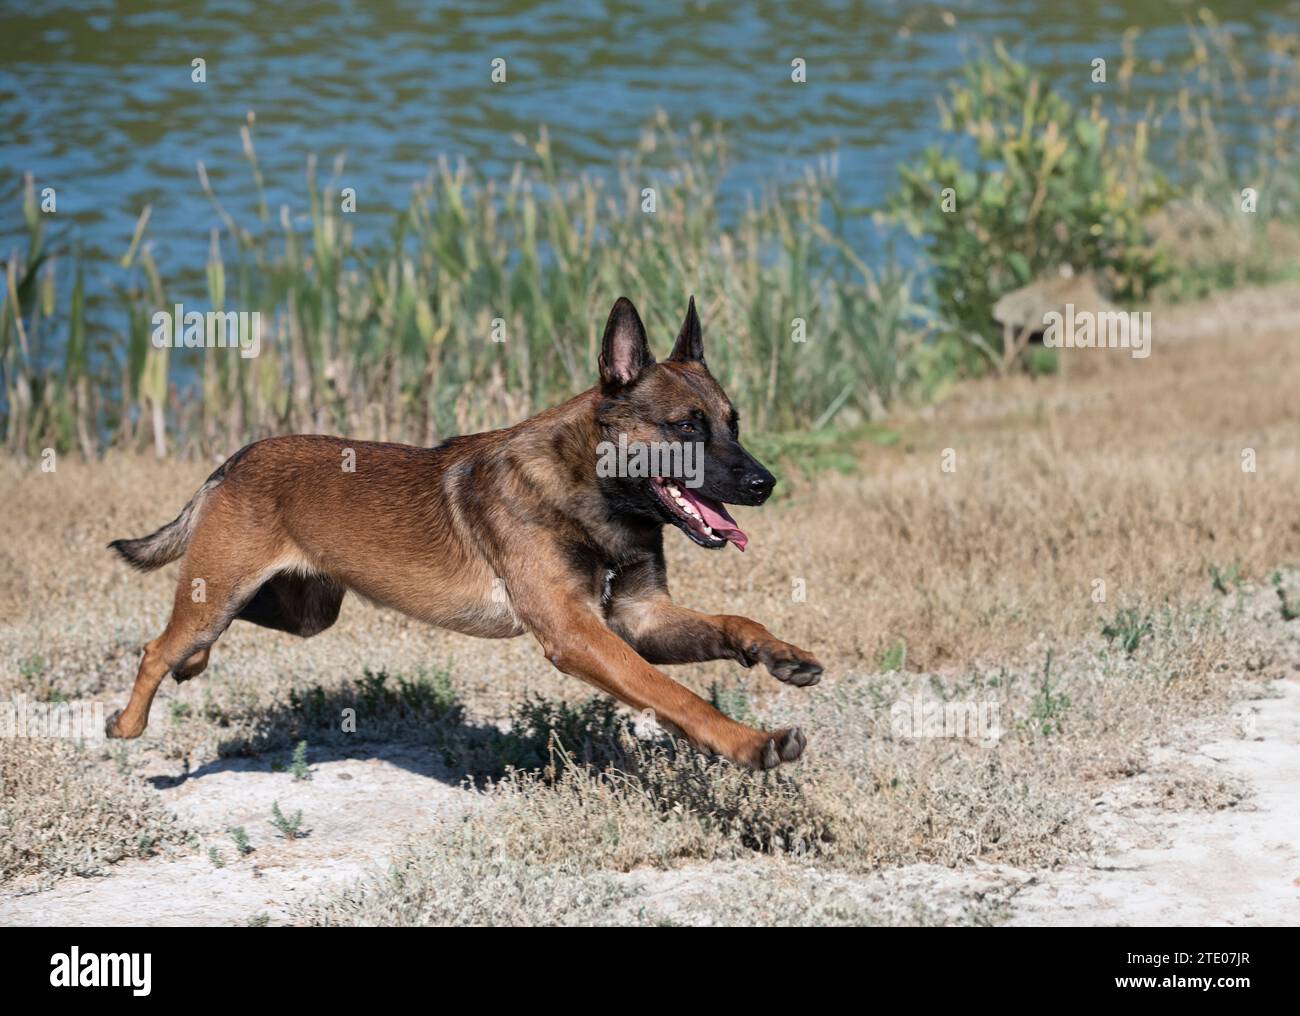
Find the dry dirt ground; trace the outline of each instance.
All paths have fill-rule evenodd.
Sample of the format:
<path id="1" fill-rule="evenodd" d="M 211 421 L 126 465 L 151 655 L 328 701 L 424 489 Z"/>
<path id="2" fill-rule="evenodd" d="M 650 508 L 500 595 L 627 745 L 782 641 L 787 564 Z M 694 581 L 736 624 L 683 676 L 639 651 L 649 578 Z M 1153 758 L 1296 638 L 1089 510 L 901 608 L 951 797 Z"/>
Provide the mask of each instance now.
<path id="1" fill-rule="evenodd" d="M 1300 618 L 1300 364 L 1295 356 L 1300 290 L 1280 287 L 1157 312 L 1153 356 L 1138 362 L 1119 350 L 1076 355 L 1058 377 L 981 382 L 961 387 L 938 407 L 899 415 L 884 438 L 859 446 L 857 470 L 803 475 L 787 465 L 783 497 L 740 518 L 753 537 L 749 552 L 709 554 L 669 539 L 674 594 L 689 605 L 750 615 L 822 657 L 828 677 L 814 689 L 787 689 L 763 674 L 711 663 L 674 674 L 734 713 L 767 723 L 801 722 L 811 739 L 807 758 L 777 775 L 746 775 L 651 740 L 627 742 L 571 681 L 553 673 L 528 638 L 493 644 L 432 631 L 349 598 L 336 628 L 307 642 L 243 625 L 230 630 L 200 679 L 163 686 L 146 736 L 129 745 L 0 739 L 0 924 L 561 923 L 693 924 L 737 923 L 1298 924 L 1300 912 Z M 135 576 L 102 550 L 108 539 L 147 532 L 173 515 L 212 466 L 121 457 L 101 463 L 0 463 L 0 700 L 125 702 L 139 646 L 162 628 L 175 572 Z M 998 708 L 1001 738 L 906 736 L 891 712 L 916 696 Z M 292 839 L 272 824 L 273 808 L 303 821 Z M 336 714 L 355 705 L 359 732 L 340 733 Z M 591 770 L 550 753 L 553 726 L 563 751 L 593 762 Z M 304 740 L 306 769 L 293 774 L 292 748 Z M 534 777 L 509 770 L 548 760 L 553 767 Z M 544 723 L 518 706 L 540 701 Z"/>

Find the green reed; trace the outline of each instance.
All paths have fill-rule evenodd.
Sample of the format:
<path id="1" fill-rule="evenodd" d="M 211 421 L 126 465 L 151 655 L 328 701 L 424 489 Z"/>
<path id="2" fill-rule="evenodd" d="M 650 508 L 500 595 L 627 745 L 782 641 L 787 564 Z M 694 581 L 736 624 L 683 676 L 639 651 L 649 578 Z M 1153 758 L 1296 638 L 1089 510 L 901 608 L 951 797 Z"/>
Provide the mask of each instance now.
<path id="1" fill-rule="evenodd" d="M 35 302 L 36 280 L 53 292 L 57 267 L 44 254 L 42 218 L 30 214 L 28 256 L 12 261 L 0 336 L 6 397 L 4 444 L 13 451 L 79 447 L 88 454 L 110 445 L 172 451 L 228 451 L 249 439 L 289 431 L 319 431 L 430 443 L 449 435 L 510 424 L 592 384 L 603 320 L 616 295 L 627 293 L 641 306 L 654 346 L 665 355 L 691 293 L 701 302 L 710 366 L 746 412 L 747 426 L 765 430 L 860 420 L 880 412 L 903 390 L 926 329 L 923 310 L 911 297 L 912 278 L 893 266 L 877 275 L 839 237 L 843 225 L 832 164 L 813 167 L 791 186 L 745 197 L 744 208 L 728 218 L 720 212 L 719 183 L 727 165 L 724 141 L 697 128 L 677 135 L 662 118 L 611 179 L 560 174 L 543 129 L 507 181 L 487 178 L 467 165 L 438 160 L 382 242 L 362 251 L 340 196 L 339 170 L 323 181 L 313 158 L 307 166 L 305 222 L 286 206 L 274 218 L 266 208 L 251 122 L 243 129 L 244 151 L 259 194 L 259 214 L 242 224 L 224 208 L 201 164 L 197 178 L 223 225 L 209 236 L 205 309 L 262 312 L 262 355 L 246 360 L 229 351 L 157 349 L 150 340 L 152 314 L 177 302 L 177 288 L 152 260 L 146 209 L 117 268 L 119 310 L 100 335 L 99 356 L 89 356 L 80 262 L 67 319 L 66 361 L 40 363 L 32 335 L 52 340 L 55 301 Z M 645 187 L 657 191 L 653 214 L 642 209 Z M 193 367 L 182 383 L 181 359 Z"/>

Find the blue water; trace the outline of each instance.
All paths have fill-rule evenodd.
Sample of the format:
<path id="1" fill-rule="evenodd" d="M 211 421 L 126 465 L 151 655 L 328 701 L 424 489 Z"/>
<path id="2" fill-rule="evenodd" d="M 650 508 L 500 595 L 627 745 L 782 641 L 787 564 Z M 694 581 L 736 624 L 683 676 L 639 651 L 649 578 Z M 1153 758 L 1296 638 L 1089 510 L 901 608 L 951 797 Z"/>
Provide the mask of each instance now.
<path id="1" fill-rule="evenodd" d="M 659 109 L 680 129 L 695 120 L 722 126 L 733 162 L 725 187 L 730 195 L 794 176 L 806 162 L 837 150 L 844 190 L 858 207 L 877 206 L 894 185 L 896 165 L 936 140 L 936 95 L 967 59 L 1000 38 L 1070 95 L 1087 98 L 1089 62 L 1099 55 L 1118 68 L 1123 30 L 1137 26 L 1141 54 L 1169 59 L 1171 71 L 1139 81 L 1136 92 L 1168 99 L 1179 82 L 1171 66 L 1190 51 L 1185 26 L 1198 5 L 1163 3 L 906 3 L 642 2 L 354 3 L 262 4 L 229 0 L 159 11 L 146 4 L 47 0 L 0 5 L 0 247 L 6 258 L 23 228 L 18 199 L 24 170 L 58 191 L 57 243 L 79 242 L 92 259 L 91 290 L 106 288 L 113 271 L 93 264 L 123 254 L 142 206 L 152 205 L 150 231 L 156 259 L 173 278 L 180 267 L 196 273 L 206 259 L 209 231 L 221 222 L 198 186 L 194 164 L 203 160 L 221 200 L 246 222 L 256 205 L 238 131 L 250 110 L 273 217 L 282 202 L 305 213 L 304 160 L 318 152 L 323 177 L 340 154 L 346 161 L 340 184 L 357 187 L 361 233 L 381 231 L 440 153 L 504 175 L 523 152 L 512 135 L 534 136 L 545 123 L 562 169 L 596 172 L 617 165 Z M 1264 34 L 1297 28 L 1296 2 L 1210 3 L 1243 48 L 1252 91 L 1265 86 Z M 1228 101 L 1218 115 L 1240 145 L 1260 140 Z M 493 57 L 507 60 L 508 82 L 496 86 L 488 79 Z M 207 84 L 191 83 L 191 59 L 207 60 Z M 807 84 L 789 80 L 794 57 L 808 61 Z"/>

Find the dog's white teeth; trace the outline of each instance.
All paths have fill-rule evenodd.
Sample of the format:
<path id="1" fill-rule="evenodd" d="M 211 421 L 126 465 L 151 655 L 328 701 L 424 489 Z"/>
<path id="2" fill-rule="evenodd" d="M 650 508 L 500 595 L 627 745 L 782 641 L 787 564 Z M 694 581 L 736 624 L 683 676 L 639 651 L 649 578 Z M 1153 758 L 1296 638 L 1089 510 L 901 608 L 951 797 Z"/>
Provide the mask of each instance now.
<path id="1" fill-rule="evenodd" d="M 680 499 L 681 495 L 679 488 L 670 484 L 667 489 L 671 496 L 677 499 Z"/>
<path id="2" fill-rule="evenodd" d="M 710 536 L 714 535 L 712 530 L 710 526 L 704 523 L 703 531 L 706 535 Z"/>
<path id="3" fill-rule="evenodd" d="M 679 496 L 675 496 L 675 500 L 678 505 L 689 511 L 690 507 L 689 503 L 683 498 Z"/>

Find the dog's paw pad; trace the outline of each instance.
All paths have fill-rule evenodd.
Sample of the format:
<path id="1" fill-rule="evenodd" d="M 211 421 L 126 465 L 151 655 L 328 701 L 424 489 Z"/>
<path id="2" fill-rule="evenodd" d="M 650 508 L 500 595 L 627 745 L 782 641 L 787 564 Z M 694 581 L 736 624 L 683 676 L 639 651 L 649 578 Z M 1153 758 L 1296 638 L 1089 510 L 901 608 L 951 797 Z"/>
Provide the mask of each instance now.
<path id="1" fill-rule="evenodd" d="M 788 679 L 791 684 L 801 687 L 811 686 L 819 683 L 824 668 L 819 663 L 808 661 L 798 665 Z"/>
<path id="2" fill-rule="evenodd" d="M 818 683 L 824 670 L 823 666 L 815 660 L 811 659 L 788 658 L 775 663 L 770 668 L 772 673 L 777 679 L 798 687 L 806 687 Z"/>

